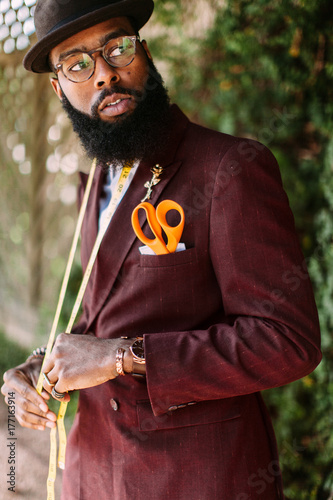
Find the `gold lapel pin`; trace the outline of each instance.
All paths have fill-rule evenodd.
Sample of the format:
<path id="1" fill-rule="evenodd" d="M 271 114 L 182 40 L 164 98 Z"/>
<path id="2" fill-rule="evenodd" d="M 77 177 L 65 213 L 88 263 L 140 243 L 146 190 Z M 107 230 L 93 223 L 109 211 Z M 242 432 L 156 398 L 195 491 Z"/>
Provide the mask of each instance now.
<path id="1" fill-rule="evenodd" d="M 151 168 L 151 173 L 152 171 L 153 175 L 150 181 L 147 181 L 144 185 L 145 188 L 147 188 L 147 192 L 145 197 L 141 200 L 141 202 L 145 202 L 146 200 L 150 200 L 152 195 L 153 187 L 157 185 L 161 180 L 161 178 L 160 177 L 163 171 L 163 167 L 158 164 Z"/>

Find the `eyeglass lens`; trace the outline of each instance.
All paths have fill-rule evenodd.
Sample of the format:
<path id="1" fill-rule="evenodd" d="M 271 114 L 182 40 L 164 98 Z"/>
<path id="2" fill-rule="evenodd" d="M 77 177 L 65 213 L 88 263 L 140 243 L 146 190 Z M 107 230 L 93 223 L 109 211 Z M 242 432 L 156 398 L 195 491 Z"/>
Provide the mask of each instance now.
<path id="1" fill-rule="evenodd" d="M 113 67 L 124 67 L 128 65 L 133 61 L 135 54 L 135 38 L 133 39 L 129 37 L 120 37 L 118 38 L 112 39 L 104 46 L 102 51 L 104 59 Z M 74 82 L 82 82 L 89 79 L 94 72 L 95 66 L 95 62 L 92 56 L 84 52 L 80 52 L 69 55 L 62 64 L 62 70 L 65 76 L 70 80 Z"/>

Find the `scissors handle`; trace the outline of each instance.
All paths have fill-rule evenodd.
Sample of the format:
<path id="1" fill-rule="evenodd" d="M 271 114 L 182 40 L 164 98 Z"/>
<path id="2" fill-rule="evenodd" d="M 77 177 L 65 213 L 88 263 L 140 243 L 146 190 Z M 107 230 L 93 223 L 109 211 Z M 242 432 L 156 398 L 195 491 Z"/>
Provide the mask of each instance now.
<path id="1" fill-rule="evenodd" d="M 156 216 L 159 223 L 162 228 L 166 234 L 168 239 L 167 248 L 170 253 L 174 253 L 176 250 L 181 238 L 183 232 L 185 220 L 184 210 L 179 204 L 174 201 L 170 200 L 164 200 L 156 207 Z M 176 210 L 180 215 L 180 223 L 176 226 L 171 226 L 167 223 L 166 214 L 171 210 Z"/>
<path id="2" fill-rule="evenodd" d="M 159 204 L 155 210 L 154 206 L 147 202 L 140 203 L 133 211 L 132 216 L 132 226 L 137 236 L 142 242 L 153 250 L 156 255 L 166 254 L 175 252 L 181 237 L 183 231 L 185 219 L 184 212 L 181 206 L 172 200 L 164 200 Z M 138 217 L 138 211 L 141 209 L 145 209 L 147 220 L 152 231 L 155 237 L 155 239 L 146 238 L 141 228 Z M 177 226 L 171 226 L 167 223 L 166 214 L 173 209 L 179 212 L 181 219 Z M 166 234 L 168 241 L 166 245 L 162 235 L 162 228 Z"/>
<path id="3" fill-rule="evenodd" d="M 165 243 L 162 236 L 162 229 L 156 218 L 156 212 L 154 206 L 147 202 L 143 202 L 138 205 L 132 212 L 132 225 L 135 232 L 138 238 L 146 245 L 153 250 L 156 255 L 164 254 L 168 254 L 169 252 L 166 247 Z M 138 217 L 138 212 L 140 209 L 144 209 L 146 213 L 147 220 L 149 224 L 150 228 L 154 235 L 156 239 L 151 239 L 146 237 L 141 228 Z"/>

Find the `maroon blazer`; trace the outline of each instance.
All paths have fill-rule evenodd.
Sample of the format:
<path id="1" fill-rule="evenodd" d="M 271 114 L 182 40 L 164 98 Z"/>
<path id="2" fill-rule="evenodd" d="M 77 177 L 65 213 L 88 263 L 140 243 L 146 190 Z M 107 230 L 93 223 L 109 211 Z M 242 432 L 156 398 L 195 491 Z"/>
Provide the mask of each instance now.
<path id="1" fill-rule="evenodd" d="M 140 382 L 129 375 L 80 392 L 79 410 L 69 437 L 62 500 L 214 500 L 283 499 L 281 478 L 273 429 L 259 391 L 286 384 L 311 372 L 320 361 L 319 328 L 314 298 L 276 161 L 270 152 L 261 144 L 212 131 L 189 122 L 177 107 L 172 106 L 173 124 L 166 154 L 141 164 L 107 231 L 86 293 L 82 318 L 75 329 L 76 333 L 92 332 L 99 338 L 144 335 L 147 369 L 147 382 Z M 154 188 L 151 202 L 156 206 L 162 199 L 173 199 L 185 209 L 185 225 L 182 240 L 187 250 L 178 253 L 159 256 L 141 255 L 138 248 L 142 245 L 131 228 L 131 212 L 146 193 L 145 182 L 151 178 L 150 169 L 156 162 L 164 167 L 162 181 Z M 82 262 L 85 269 L 97 232 L 99 201 L 104 179 L 102 169 L 97 170 L 82 233 Z"/>

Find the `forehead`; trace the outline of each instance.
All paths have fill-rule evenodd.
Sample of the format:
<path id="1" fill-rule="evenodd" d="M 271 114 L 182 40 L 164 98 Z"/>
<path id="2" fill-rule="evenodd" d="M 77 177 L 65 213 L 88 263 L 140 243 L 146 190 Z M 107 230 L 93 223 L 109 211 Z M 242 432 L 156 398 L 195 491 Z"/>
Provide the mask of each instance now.
<path id="1" fill-rule="evenodd" d="M 61 53 L 76 49 L 89 50 L 99 46 L 100 41 L 107 35 L 114 33 L 115 36 L 124 34 L 135 35 L 133 27 L 127 17 L 120 17 L 118 18 L 113 18 L 98 24 L 80 32 L 62 42 L 50 51 L 50 57 L 52 62 L 53 62 L 58 60 Z"/>

